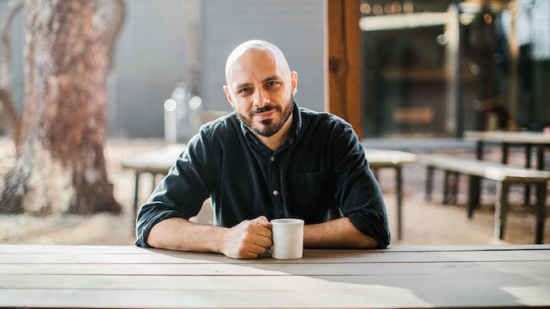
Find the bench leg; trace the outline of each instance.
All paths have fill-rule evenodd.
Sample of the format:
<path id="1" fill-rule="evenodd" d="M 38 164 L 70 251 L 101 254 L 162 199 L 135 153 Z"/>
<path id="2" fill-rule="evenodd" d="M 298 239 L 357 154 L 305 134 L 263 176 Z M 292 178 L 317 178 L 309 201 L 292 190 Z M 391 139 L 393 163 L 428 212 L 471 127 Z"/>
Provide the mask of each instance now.
<path id="1" fill-rule="evenodd" d="M 479 206 L 480 194 L 480 189 L 481 181 L 480 177 L 471 175 L 469 177 L 469 185 L 468 206 L 468 218 L 472 218 L 474 209 L 478 208 Z"/>
<path id="2" fill-rule="evenodd" d="M 135 231 L 136 225 L 137 212 L 139 200 L 139 186 L 140 172 L 136 172 L 135 177 L 135 190 L 134 194 L 133 213 L 133 225 Z"/>
<path id="3" fill-rule="evenodd" d="M 537 194 L 536 217 L 537 222 L 536 225 L 536 229 L 535 244 L 542 244 L 544 236 L 544 230 L 546 211 L 546 203 L 547 187 L 547 183 L 546 182 L 537 184 Z"/>
<path id="4" fill-rule="evenodd" d="M 444 173 L 444 187 L 443 200 L 443 204 L 446 205 L 449 203 L 449 179 L 451 171 L 445 170 Z"/>
<path id="5" fill-rule="evenodd" d="M 372 171 L 374 176 L 377 181 L 379 181 L 379 168 L 373 168 Z"/>
<path id="6" fill-rule="evenodd" d="M 453 183 L 451 195 L 452 195 L 452 203 L 456 205 L 458 203 L 457 198 L 458 189 L 459 175 L 460 175 L 458 172 L 454 172 L 453 175 Z"/>
<path id="7" fill-rule="evenodd" d="M 426 191 L 426 198 L 425 196 L 426 201 L 431 201 L 432 185 L 433 181 L 434 167 L 428 165 L 427 170 Z"/>
<path id="8" fill-rule="evenodd" d="M 507 165 L 508 163 L 508 156 L 509 144 L 507 143 L 502 143 L 502 161 L 501 159 L 502 164 Z"/>
<path id="9" fill-rule="evenodd" d="M 482 160 L 483 158 L 483 152 L 484 142 L 482 141 L 477 141 L 476 146 L 476 159 L 478 160 Z"/>
<path id="10" fill-rule="evenodd" d="M 497 200 L 495 206 L 495 212 L 494 217 L 495 221 L 494 226 L 494 238 L 502 240 L 504 237 L 508 207 L 508 202 L 507 200 L 509 188 L 510 183 L 506 182 L 498 182 L 497 187 Z"/>
<path id="11" fill-rule="evenodd" d="M 155 192 L 154 191 L 156 188 L 156 178 L 157 174 L 155 173 L 150 174 L 152 175 L 152 187 L 151 192 Z"/>
<path id="12" fill-rule="evenodd" d="M 401 240 L 402 238 L 402 169 L 400 166 L 395 168 L 396 172 L 396 182 L 397 203 L 398 229 L 398 239 Z"/>
<path id="13" fill-rule="evenodd" d="M 532 149 L 530 144 L 525 144 L 525 167 L 530 169 L 531 165 L 531 157 Z M 531 184 L 527 183 L 525 185 L 524 198 L 524 202 L 525 206 L 530 204 Z"/>

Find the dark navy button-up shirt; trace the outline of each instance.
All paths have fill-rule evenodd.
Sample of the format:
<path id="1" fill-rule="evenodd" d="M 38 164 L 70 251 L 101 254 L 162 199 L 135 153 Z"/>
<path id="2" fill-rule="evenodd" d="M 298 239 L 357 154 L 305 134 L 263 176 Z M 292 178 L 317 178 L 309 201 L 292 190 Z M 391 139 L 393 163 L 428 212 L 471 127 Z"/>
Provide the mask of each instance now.
<path id="1" fill-rule="evenodd" d="M 204 201 L 211 196 L 215 214 L 215 222 L 217 226 L 231 227 L 243 221 L 265 216 L 270 220 L 278 218 L 301 218 L 308 224 L 315 224 L 343 216 L 347 217 L 360 232 L 375 239 L 380 247 L 386 247 L 391 242 L 386 211 L 381 191 L 369 168 L 363 148 L 349 123 L 329 113 L 320 113 L 301 108 L 294 104 L 293 119 L 290 137 L 284 145 L 274 152 L 261 143 L 251 131 L 239 121 L 234 112 L 203 126 L 200 131 L 188 144 L 188 149 L 180 155 L 168 174 L 157 187 L 146 204 L 141 208 L 137 220 L 137 245 L 147 247 L 147 238 L 153 226 L 163 220 L 174 217 L 188 219 L 198 214 Z"/>

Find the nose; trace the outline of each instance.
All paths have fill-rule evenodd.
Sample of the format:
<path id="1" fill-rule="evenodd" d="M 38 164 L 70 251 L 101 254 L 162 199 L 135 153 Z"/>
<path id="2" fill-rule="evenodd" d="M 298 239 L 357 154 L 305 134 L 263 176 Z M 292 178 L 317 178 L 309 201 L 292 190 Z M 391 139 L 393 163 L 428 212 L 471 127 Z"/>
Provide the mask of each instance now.
<path id="1" fill-rule="evenodd" d="M 258 107 L 262 107 L 269 104 L 270 102 L 269 95 L 267 94 L 265 89 L 259 88 L 255 93 L 254 101 L 254 105 Z"/>

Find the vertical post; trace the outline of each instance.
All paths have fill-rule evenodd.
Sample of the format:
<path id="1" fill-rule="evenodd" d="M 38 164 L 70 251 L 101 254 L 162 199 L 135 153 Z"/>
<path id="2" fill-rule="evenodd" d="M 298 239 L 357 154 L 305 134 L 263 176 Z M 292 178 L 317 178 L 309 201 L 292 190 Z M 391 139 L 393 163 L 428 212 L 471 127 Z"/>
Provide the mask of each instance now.
<path id="1" fill-rule="evenodd" d="M 481 141 L 477 141 L 476 146 L 476 159 L 479 160 L 483 160 L 483 150 L 484 142 L 480 140 Z"/>
<path id="2" fill-rule="evenodd" d="M 138 171 L 136 171 L 135 178 L 135 190 L 134 195 L 133 214 L 133 224 L 135 230 L 136 224 L 137 212 L 139 200 L 139 186 L 140 172 Z"/>
<path id="3" fill-rule="evenodd" d="M 156 188 L 156 176 L 157 174 L 153 172 L 152 174 L 151 172 L 152 178 L 152 188 L 151 192 L 153 192 Z"/>
<path id="4" fill-rule="evenodd" d="M 378 182 L 380 182 L 379 177 L 379 168 L 373 168 L 372 171 L 375 178 Z"/>
<path id="5" fill-rule="evenodd" d="M 400 166 L 395 167 L 396 173 L 396 192 L 397 203 L 398 229 L 398 239 L 401 240 L 402 238 L 402 167 Z"/>
<path id="6" fill-rule="evenodd" d="M 505 165 L 508 164 L 508 156 L 509 144 L 505 142 L 503 143 L 502 144 L 502 158 L 501 163 Z"/>
<path id="7" fill-rule="evenodd" d="M 450 173 L 452 173 L 448 170 L 445 170 L 444 173 L 444 183 L 443 204 L 446 205 L 449 203 L 449 181 Z"/>
<path id="8" fill-rule="evenodd" d="M 537 194 L 536 217 L 536 229 L 535 244 L 542 244 L 544 236 L 544 228 L 546 213 L 546 202 L 547 186 L 547 182 L 537 184 Z"/>
<path id="9" fill-rule="evenodd" d="M 457 196 L 458 192 L 459 180 L 459 176 L 460 176 L 459 172 L 454 172 L 453 175 L 453 185 L 451 194 L 452 196 L 452 201 L 455 206 L 458 202 Z"/>
<path id="10" fill-rule="evenodd" d="M 426 201 L 431 201 L 431 196 L 432 190 L 433 184 L 432 186 L 433 181 L 434 167 L 432 166 L 428 166 L 427 168 L 427 172 L 426 191 L 426 198 L 425 196 Z"/>
<path id="11" fill-rule="evenodd" d="M 479 176 L 470 175 L 469 178 L 469 191 L 468 212 L 468 218 L 472 218 L 474 209 L 478 208 L 479 207 L 480 197 L 480 180 L 481 180 Z"/>
<path id="12" fill-rule="evenodd" d="M 531 159 L 532 149 L 531 144 L 526 143 L 525 146 L 525 167 L 530 169 L 531 165 Z M 525 186 L 524 199 L 524 203 L 527 205 L 531 204 L 530 203 L 530 199 L 531 187 L 529 183 L 526 183 Z"/>
<path id="13" fill-rule="evenodd" d="M 505 182 L 499 181 L 497 185 L 497 200 L 495 206 L 494 221 L 494 238 L 502 240 L 504 238 L 504 234 L 506 225 L 506 219 L 508 208 L 507 196 L 508 196 L 509 183 Z"/>
<path id="14" fill-rule="evenodd" d="M 360 140 L 361 138 L 361 35 L 359 25 L 360 11 L 360 0 L 325 0 L 325 110 L 343 118 L 351 124 Z"/>

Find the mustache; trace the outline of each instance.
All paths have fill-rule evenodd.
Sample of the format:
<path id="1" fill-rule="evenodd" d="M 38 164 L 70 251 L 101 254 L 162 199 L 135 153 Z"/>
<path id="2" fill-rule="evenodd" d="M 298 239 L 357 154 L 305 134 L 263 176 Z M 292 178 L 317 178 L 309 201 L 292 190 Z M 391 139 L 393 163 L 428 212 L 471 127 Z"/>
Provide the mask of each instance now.
<path id="1" fill-rule="evenodd" d="M 263 107 L 257 108 L 249 112 L 249 116 L 253 116 L 257 114 L 274 110 L 281 111 L 281 107 L 279 106 L 268 105 Z"/>

